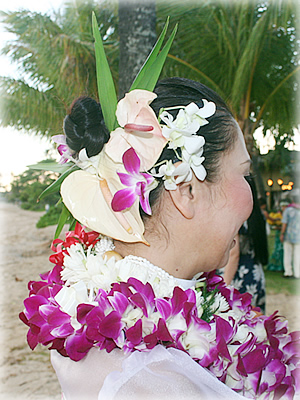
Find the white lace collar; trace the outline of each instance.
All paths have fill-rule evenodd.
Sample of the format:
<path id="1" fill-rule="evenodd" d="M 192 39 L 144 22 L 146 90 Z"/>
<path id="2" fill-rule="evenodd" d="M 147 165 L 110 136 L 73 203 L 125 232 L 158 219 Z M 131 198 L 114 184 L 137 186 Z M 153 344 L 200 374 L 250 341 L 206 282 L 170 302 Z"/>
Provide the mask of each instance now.
<path id="1" fill-rule="evenodd" d="M 176 278 L 165 271 L 161 268 L 153 264 L 146 259 L 138 256 L 129 255 L 124 258 L 124 261 L 135 265 L 138 267 L 143 267 L 147 269 L 149 276 L 151 281 L 156 278 L 163 280 L 168 280 L 178 286 L 185 290 L 189 288 L 195 287 L 196 279 L 192 279 L 188 280 L 186 279 Z"/>

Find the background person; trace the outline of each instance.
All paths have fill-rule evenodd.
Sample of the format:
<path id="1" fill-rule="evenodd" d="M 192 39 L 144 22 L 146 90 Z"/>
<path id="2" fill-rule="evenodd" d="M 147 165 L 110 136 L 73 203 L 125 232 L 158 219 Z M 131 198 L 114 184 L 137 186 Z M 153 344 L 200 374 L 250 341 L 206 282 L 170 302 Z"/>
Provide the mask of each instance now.
<path id="1" fill-rule="evenodd" d="M 289 202 L 285 200 L 279 203 L 280 209 L 276 212 L 270 214 L 271 217 L 276 220 L 268 220 L 272 230 L 275 232 L 275 236 L 274 247 L 267 266 L 267 269 L 271 271 L 284 271 L 283 260 L 283 244 L 280 239 L 280 236 L 282 224 L 282 214 L 285 209 L 289 204 Z"/>
<path id="2" fill-rule="evenodd" d="M 300 208 L 298 196 L 292 196 L 293 202 L 284 210 L 282 218 L 282 226 L 281 230 L 280 239 L 283 243 L 284 257 L 284 277 L 288 278 L 293 276 L 298 279 L 300 278 Z"/>

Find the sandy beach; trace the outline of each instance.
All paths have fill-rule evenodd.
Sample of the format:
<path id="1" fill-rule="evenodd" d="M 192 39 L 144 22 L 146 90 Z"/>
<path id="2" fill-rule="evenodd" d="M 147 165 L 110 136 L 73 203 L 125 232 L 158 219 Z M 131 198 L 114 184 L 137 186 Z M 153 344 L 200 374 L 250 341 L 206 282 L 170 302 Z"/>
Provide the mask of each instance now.
<path id="1" fill-rule="evenodd" d="M 51 253 L 50 246 L 55 230 L 55 226 L 39 229 L 34 226 L 42 213 L 23 210 L 15 205 L 7 203 L 0 199 L 1 253 L 1 320 L 0 324 L 1 340 L 1 360 L 0 371 L 1 375 L 0 400 L 21 400 L 25 399 L 40 400 L 52 399 L 57 400 L 61 398 L 59 385 L 49 360 L 49 350 L 39 346 L 33 353 L 26 343 L 27 326 L 20 322 L 18 315 L 23 310 L 23 300 L 28 296 L 27 282 L 38 278 L 40 273 L 48 271 L 53 265 L 47 260 Z M 298 307 L 300 300 L 300 296 L 288 296 L 284 294 L 272 295 L 267 297 L 267 315 L 279 309 L 280 315 L 285 315 L 288 320 L 290 330 L 300 330 L 299 311 Z"/>

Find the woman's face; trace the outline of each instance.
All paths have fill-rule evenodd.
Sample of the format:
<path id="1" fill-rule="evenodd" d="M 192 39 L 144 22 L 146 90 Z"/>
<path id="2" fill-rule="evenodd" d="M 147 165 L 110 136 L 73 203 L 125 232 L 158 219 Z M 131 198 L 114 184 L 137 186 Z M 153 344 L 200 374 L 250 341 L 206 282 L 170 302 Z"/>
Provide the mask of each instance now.
<path id="1" fill-rule="evenodd" d="M 242 131 L 238 128 L 238 136 L 233 149 L 222 157 L 219 170 L 220 177 L 216 183 L 198 182 L 199 198 L 197 209 L 198 224 L 194 242 L 197 250 L 201 242 L 202 251 L 199 251 L 199 266 L 203 272 L 224 267 L 228 261 L 229 253 L 235 244 L 234 238 L 237 234 L 243 222 L 247 220 L 251 213 L 253 205 L 251 189 L 245 178 L 250 172 L 250 166 L 251 162 L 245 144 Z"/>

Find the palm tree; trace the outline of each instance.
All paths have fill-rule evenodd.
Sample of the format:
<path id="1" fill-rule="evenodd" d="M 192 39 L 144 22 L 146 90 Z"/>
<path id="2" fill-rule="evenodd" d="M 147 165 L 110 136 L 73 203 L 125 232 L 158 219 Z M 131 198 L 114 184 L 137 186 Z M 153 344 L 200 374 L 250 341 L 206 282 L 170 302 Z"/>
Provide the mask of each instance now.
<path id="1" fill-rule="evenodd" d="M 283 135 L 291 138 L 294 128 L 298 126 L 297 98 L 296 93 L 297 85 L 296 76 L 300 69 L 297 57 L 299 53 L 299 43 L 296 39 L 295 21 L 297 8 L 295 3 L 288 0 L 284 1 L 271 0 L 264 2 L 248 0 L 216 3 L 212 0 L 201 3 L 194 3 L 183 4 L 177 0 L 169 0 L 168 3 L 159 3 L 157 14 L 160 24 L 168 14 L 173 23 L 179 22 L 179 30 L 173 45 L 166 74 L 185 76 L 201 81 L 214 89 L 230 104 L 236 118 L 244 133 L 249 152 L 255 153 L 253 134 L 256 129 L 261 126 L 266 130 L 270 128 L 278 139 Z"/>
<path id="2" fill-rule="evenodd" d="M 2 18 L 5 25 L 17 36 L 17 40 L 7 45 L 2 51 L 18 64 L 22 78 L 18 80 L 7 78 L 1 78 L 1 125 L 29 130 L 42 135 L 51 135 L 61 132 L 62 121 L 72 101 L 80 95 L 87 94 L 97 99 L 97 86 L 96 82 L 94 48 L 91 23 L 91 14 L 93 9 L 100 23 L 100 29 L 110 61 L 116 71 L 118 48 L 116 44 L 116 11 L 113 4 L 108 5 L 104 3 L 99 6 L 96 1 L 91 0 L 67 2 L 64 7 L 52 17 L 28 11 L 2 13 Z"/>
<path id="3" fill-rule="evenodd" d="M 299 44 L 296 39 L 295 27 L 296 7 L 290 0 L 262 2 L 249 0 L 217 3 L 212 0 L 182 4 L 177 0 L 157 4 L 158 31 L 169 14 L 173 25 L 179 21 L 179 31 L 175 39 L 164 74 L 170 76 L 184 76 L 199 80 L 216 90 L 231 106 L 236 118 L 244 132 L 250 153 L 255 153 L 253 134 L 256 128 L 271 129 L 279 140 L 283 135 L 289 137 L 298 124 L 296 108 L 296 75 L 299 70 L 297 55 Z M 64 8 L 52 18 L 48 16 L 26 11 L 4 14 L 3 23 L 19 37 L 16 42 L 8 45 L 4 51 L 14 60 L 18 62 L 23 73 L 23 80 L 1 79 L 1 113 L 2 125 L 10 125 L 48 135 L 60 132 L 62 119 L 73 98 L 85 93 L 97 98 L 94 51 L 91 27 L 91 11 L 95 10 L 115 82 L 118 82 L 118 34 L 117 3 L 110 1 L 98 3 L 92 0 L 78 0 L 66 4 Z"/>

